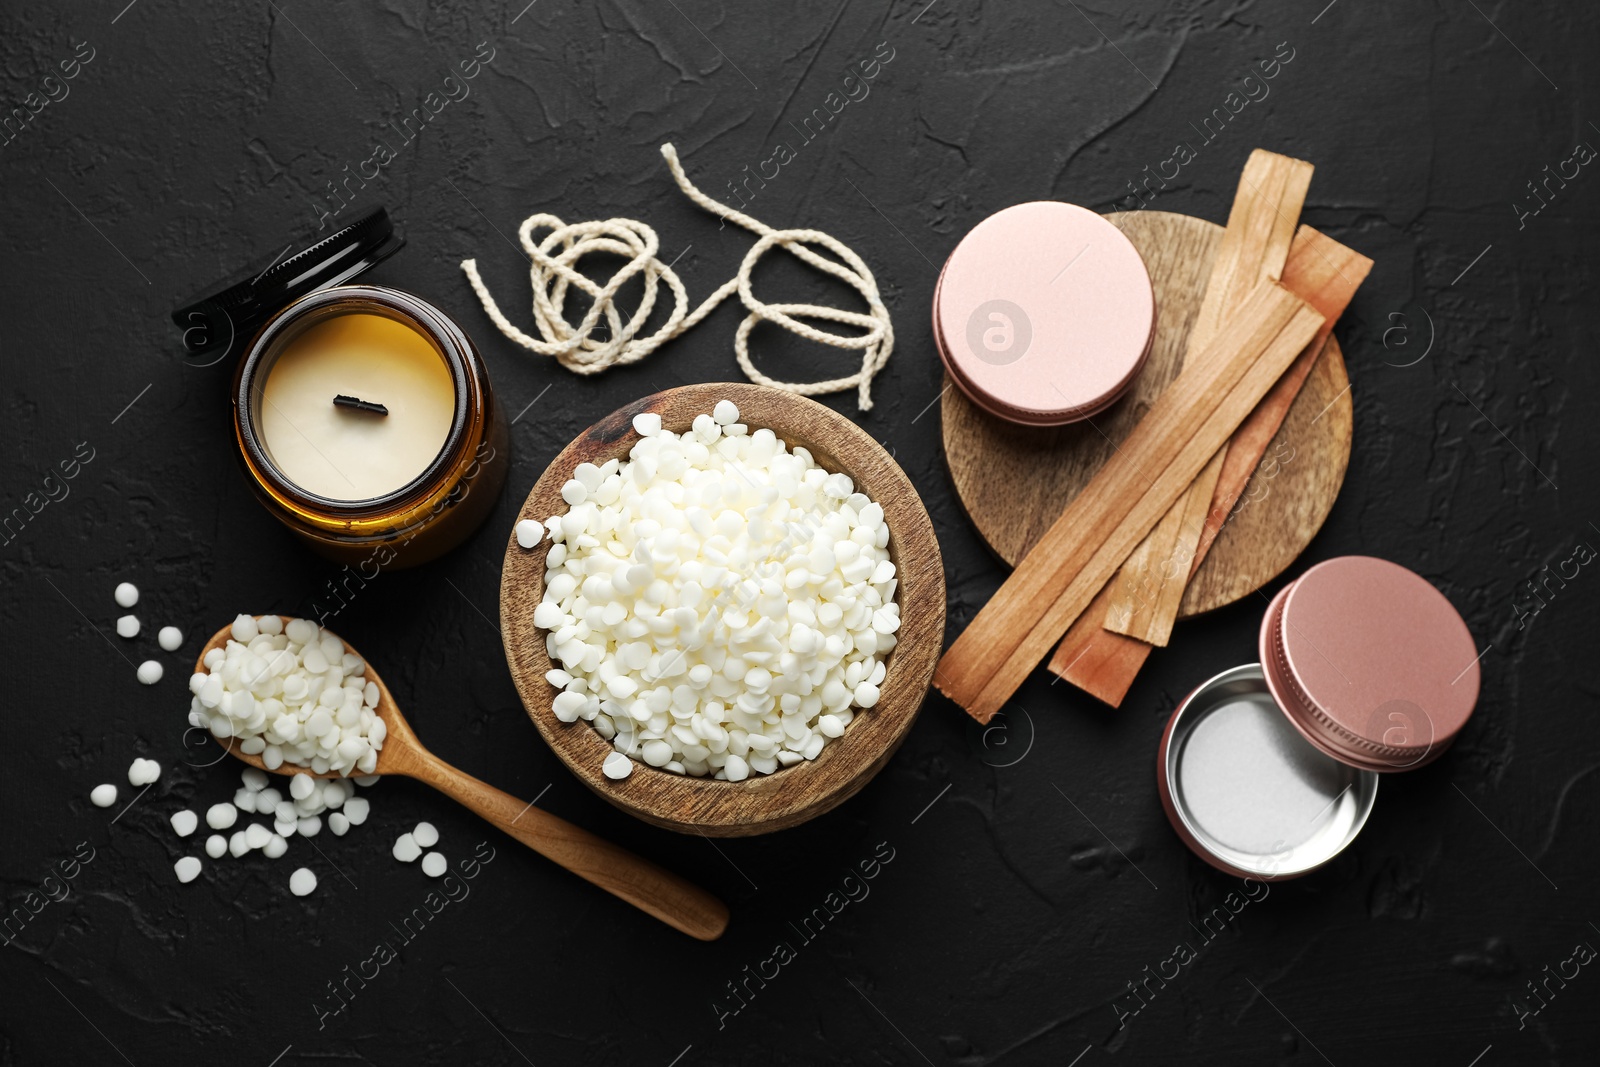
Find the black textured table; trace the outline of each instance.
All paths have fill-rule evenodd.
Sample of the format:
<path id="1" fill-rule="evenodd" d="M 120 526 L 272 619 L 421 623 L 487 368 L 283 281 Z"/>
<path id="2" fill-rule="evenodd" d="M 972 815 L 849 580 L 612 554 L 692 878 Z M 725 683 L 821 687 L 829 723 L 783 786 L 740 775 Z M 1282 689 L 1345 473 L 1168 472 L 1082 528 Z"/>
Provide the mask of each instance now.
<path id="1" fill-rule="evenodd" d="M 6 669 L 0 1063 L 723 1064 L 1592 1063 L 1600 1048 L 1596 826 L 1600 803 L 1592 666 L 1599 599 L 1594 256 L 1600 228 L 1594 8 L 1493 2 L 1114 5 L 953 0 L 777 5 L 711 3 L 209 4 L 113 0 L 0 14 L 4 544 L 0 605 Z M 1177 699 L 1204 677 L 1253 658 L 1260 602 L 1182 624 L 1115 713 L 1039 672 L 989 733 L 936 695 L 890 766 L 857 799 L 795 831 L 715 844 L 633 822 L 586 791 L 541 742 L 510 685 L 496 625 L 501 546 L 520 497 L 568 438 L 623 402 L 677 383 L 736 379 L 733 306 L 639 364 L 583 380 L 499 337 L 457 267 L 473 255 L 515 321 L 529 322 L 516 226 L 530 212 L 648 220 L 696 300 L 732 275 L 751 242 L 678 195 L 656 148 L 670 139 L 700 186 L 774 225 L 826 229 L 872 265 L 894 317 L 899 343 L 864 415 L 848 393 L 827 398 L 890 447 L 925 497 L 943 548 L 954 633 L 1005 576 L 963 517 L 942 464 L 929 307 L 938 265 L 969 226 L 1010 203 L 1052 197 L 1110 210 L 1147 206 L 1222 220 L 1248 150 L 1263 145 L 1317 164 L 1304 219 L 1377 261 L 1340 330 L 1353 382 L 1356 446 L 1340 502 L 1300 565 L 1355 551 L 1393 558 L 1432 579 L 1464 613 L 1483 652 L 1483 699 L 1459 744 L 1431 767 L 1384 779 L 1372 822 L 1331 867 L 1252 897 L 1186 851 L 1160 811 L 1153 771 L 1159 731 Z M 570 876 L 413 782 L 376 785 L 372 819 L 346 836 L 291 841 L 289 857 L 210 860 L 196 883 L 178 885 L 170 813 L 231 797 L 238 768 L 184 748 L 185 666 L 204 637 L 238 611 L 306 613 L 341 572 L 295 544 L 250 497 L 231 449 L 226 394 L 231 365 L 187 358 L 167 314 L 182 296 L 317 227 L 382 202 L 410 242 L 369 277 L 432 299 L 474 334 L 514 428 L 512 479 L 486 527 L 447 558 L 360 585 L 331 623 L 380 666 L 423 738 L 446 760 L 696 879 L 730 901 L 734 922 L 721 942 L 696 944 Z M 426 818 L 449 854 L 493 856 L 451 897 L 388 854 L 395 835 Z M 780 378 L 848 374 L 851 358 L 762 329 L 756 359 Z M 757 276 L 766 299 L 840 300 L 816 277 L 775 263 Z M 126 578 L 142 588 L 143 636 L 116 638 L 112 588 Z M 148 794 L 126 787 L 127 764 L 142 753 L 166 768 Z M 170 621 L 187 632 L 182 653 L 155 652 L 154 628 Z M 303 863 L 320 875 L 315 895 L 292 898 L 287 875 Z M 152 655 L 169 665 L 164 682 L 139 686 L 133 667 Z M 90 806 L 92 785 L 121 784 L 116 808 Z"/>

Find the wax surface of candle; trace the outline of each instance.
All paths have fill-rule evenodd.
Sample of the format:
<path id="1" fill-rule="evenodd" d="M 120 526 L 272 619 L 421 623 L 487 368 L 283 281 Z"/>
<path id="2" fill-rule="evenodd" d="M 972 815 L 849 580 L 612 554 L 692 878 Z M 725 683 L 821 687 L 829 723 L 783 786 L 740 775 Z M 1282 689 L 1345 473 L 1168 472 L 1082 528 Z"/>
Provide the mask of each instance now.
<path id="1" fill-rule="evenodd" d="M 311 493 L 338 500 L 362 500 L 389 494 L 416 479 L 437 456 L 449 433 L 456 403 L 450 372 L 428 339 L 405 324 L 377 314 L 351 313 L 332 317 L 312 326 L 291 340 L 265 377 L 258 420 L 265 448 L 287 479 Z M 344 394 L 387 406 L 387 416 L 334 405 L 334 396 Z"/>

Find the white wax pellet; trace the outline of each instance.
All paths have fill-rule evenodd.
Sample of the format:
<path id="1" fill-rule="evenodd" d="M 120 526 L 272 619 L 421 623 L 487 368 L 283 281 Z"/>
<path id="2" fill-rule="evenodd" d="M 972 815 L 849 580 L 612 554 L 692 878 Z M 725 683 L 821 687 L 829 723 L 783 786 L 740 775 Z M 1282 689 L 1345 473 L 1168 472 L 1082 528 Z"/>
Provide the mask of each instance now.
<path id="1" fill-rule="evenodd" d="M 264 824 L 252 823 L 245 828 L 245 843 L 251 849 L 259 849 L 265 846 L 273 834 Z"/>
<path id="2" fill-rule="evenodd" d="M 160 681 L 164 672 L 164 668 L 160 662 L 153 660 L 147 660 L 140 664 L 137 669 L 136 674 L 138 681 L 146 685 L 152 685 Z"/>
<path id="3" fill-rule="evenodd" d="M 322 798 L 324 805 L 328 808 L 338 808 L 344 804 L 349 794 L 344 783 L 333 781 L 326 781 L 322 790 Z"/>
<path id="4" fill-rule="evenodd" d="M 276 859 L 284 855 L 288 848 L 286 837 L 274 831 L 262 847 L 262 851 L 267 858 Z"/>
<path id="5" fill-rule="evenodd" d="M 121 582 L 114 589 L 114 599 L 118 606 L 125 608 L 132 608 L 137 604 L 139 597 L 139 590 L 134 584 L 127 582 Z"/>
<path id="6" fill-rule="evenodd" d="M 160 648 L 169 652 L 178 650 L 182 643 L 182 633 L 178 628 L 170 625 L 161 628 L 158 632 L 157 638 Z"/>
<path id="7" fill-rule="evenodd" d="M 531 549 L 535 547 L 542 541 L 545 531 L 542 524 L 530 519 L 523 519 L 516 523 L 514 529 L 515 537 L 519 546 L 525 549 Z"/>
<path id="8" fill-rule="evenodd" d="M 616 780 L 626 779 L 633 771 L 633 760 L 619 752 L 614 751 L 607 754 L 602 765 L 602 770 L 606 777 Z"/>
<path id="9" fill-rule="evenodd" d="M 659 414 L 652 412 L 643 412 L 634 416 L 632 423 L 634 430 L 643 437 L 653 437 L 661 433 L 662 421 Z"/>
<path id="10" fill-rule="evenodd" d="M 157 761 L 140 758 L 136 758 L 130 766 L 128 772 L 128 779 L 131 786 L 143 786 L 151 784 L 158 780 L 160 775 L 160 765 Z"/>
<path id="11" fill-rule="evenodd" d="M 98 807 L 105 808 L 115 803 L 117 796 L 116 786 L 111 784 L 102 784 L 95 787 L 90 794 L 91 803 Z"/>
<path id="12" fill-rule="evenodd" d="M 730 755 L 724 765 L 724 770 L 727 780 L 735 782 L 744 780 L 749 774 L 749 767 L 746 761 L 737 755 Z"/>
<path id="13" fill-rule="evenodd" d="M 712 413 L 712 417 L 717 424 L 726 426 L 737 422 L 740 416 L 739 408 L 731 401 L 723 399 L 717 402 L 714 406 Z"/>
<path id="14" fill-rule="evenodd" d="M 296 896 L 303 897 L 314 891 L 317 885 L 317 880 L 315 874 L 307 868 L 302 867 L 294 871 L 291 875 L 289 885 L 291 892 Z"/>
<path id="15" fill-rule="evenodd" d="M 342 807 L 342 814 L 352 826 L 363 824 L 367 819 L 370 808 L 370 802 L 362 797 L 353 797 L 345 801 Z"/>
<path id="16" fill-rule="evenodd" d="M 266 789 L 270 780 L 267 774 L 259 768 L 247 767 L 241 773 L 242 782 L 245 789 L 252 792 L 260 792 Z"/>
<path id="17" fill-rule="evenodd" d="M 401 834 L 395 842 L 392 851 L 394 858 L 402 862 L 409 863 L 415 861 L 421 854 L 421 848 L 417 843 L 411 833 Z"/>
<path id="18" fill-rule="evenodd" d="M 198 824 L 198 817 L 193 811 L 185 809 L 174 813 L 169 819 L 175 833 L 181 837 L 188 837 L 196 831 Z"/>
<path id="19" fill-rule="evenodd" d="M 234 640 L 247 644 L 253 640 L 260 633 L 258 625 L 254 617 L 247 614 L 240 614 L 234 620 L 231 627 L 231 634 Z"/>
<path id="20" fill-rule="evenodd" d="M 180 883 L 187 883 L 193 881 L 201 872 L 202 864 L 199 858 L 191 856 L 184 856 L 175 862 L 174 871 Z"/>
<path id="21" fill-rule="evenodd" d="M 418 823 L 412 833 L 412 837 L 416 844 L 425 849 L 434 846 L 439 840 L 438 830 L 430 823 L 425 821 Z"/>
<path id="22" fill-rule="evenodd" d="M 291 796 L 298 801 L 308 798 L 316 788 L 315 781 L 308 775 L 301 773 L 295 775 L 291 778 L 289 790 Z M 325 726 L 323 732 L 327 731 Z"/>
<path id="23" fill-rule="evenodd" d="M 242 830 L 237 830 L 229 837 L 228 846 L 228 853 L 235 858 L 243 857 L 249 850 L 246 833 Z"/>
<path id="24" fill-rule="evenodd" d="M 214 859 L 221 858 L 228 850 L 228 840 L 220 834 L 214 834 L 207 837 L 204 848 L 208 856 Z"/>
<path id="25" fill-rule="evenodd" d="M 236 808 L 245 813 L 255 813 L 257 809 L 257 795 L 242 787 L 234 793 L 232 802 Z"/>
<path id="26" fill-rule="evenodd" d="M 298 819 L 293 817 L 287 819 L 274 818 L 273 829 L 276 834 L 287 837 L 296 835 L 298 828 Z"/>
<path id="27" fill-rule="evenodd" d="M 583 694 L 565 690 L 554 697 L 552 703 L 552 709 L 558 720 L 569 723 L 577 721 L 586 703 L 587 699 Z"/>
<path id="28" fill-rule="evenodd" d="M 299 835 L 308 838 L 316 836 L 320 831 L 322 824 L 321 816 L 315 815 L 310 815 L 298 819 L 296 828 Z"/>
<path id="29" fill-rule="evenodd" d="M 125 639 L 131 639 L 137 636 L 140 630 L 140 622 L 138 618 L 130 613 L 119 617 L 116 622 L 115 627 L 119 636 Z"/>
<path id="30" fill-rule="evenodd" d="M 355 776 L 352 780 L 362 787 L 370 787 L 376 784 L 380 780 L 380 776 L 374 775 L 362 775 L 360 776 Z"/>
<path id="31" fill-rule="evenodd" d="M 427 875 L 434 878 L 441 877 L 448 869 L 447 859 L 440 852 L 430 852 L 422 858 L 421 869 Z"/>
<path id="32" fill-rule="evenodd" d="M 214 830 L 224 830 L 233 826 L 237 820 L 238 810 L 230 803 L 218 803 L 207 809 L 206 816 L 207 825 Z"/>
<path id="33" fill-rule="evenodd" d="M 336 836 L 342 836 L 347 832 L 351 825 L 350 821 L 344 813 L 336 811 L 330 814 L 327 821 L 328 829 Z"/>

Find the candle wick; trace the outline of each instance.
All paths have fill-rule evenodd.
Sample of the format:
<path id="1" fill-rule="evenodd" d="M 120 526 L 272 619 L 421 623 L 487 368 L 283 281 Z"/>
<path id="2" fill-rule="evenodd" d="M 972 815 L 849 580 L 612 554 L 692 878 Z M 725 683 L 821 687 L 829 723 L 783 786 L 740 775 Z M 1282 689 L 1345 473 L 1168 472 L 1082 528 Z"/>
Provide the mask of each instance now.
<path id="1" fill-rule="evenodd" d="M 368 401 L 346 395 L 341 394 L 335 396 L 333 400 L 334 405 L 386 416 L 388 412 L 387 407 L 381 403 Z"/>

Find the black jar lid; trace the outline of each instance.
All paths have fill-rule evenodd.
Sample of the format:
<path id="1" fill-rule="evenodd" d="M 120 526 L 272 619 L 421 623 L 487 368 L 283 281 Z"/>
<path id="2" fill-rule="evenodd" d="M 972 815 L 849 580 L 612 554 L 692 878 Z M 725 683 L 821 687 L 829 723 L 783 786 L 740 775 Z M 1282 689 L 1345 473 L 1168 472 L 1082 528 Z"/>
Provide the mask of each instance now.
<path id="1" fill-rule="evenodd" d="M 172 312 L 172 320 L 183 332 L 184 349 L 192 357 L 206 357 L 206 365 L 219 361 L 244 342 L 277 311 L 306 294 L 347 282 L 390 256 L 404 245 L 404 237 L 397 233 L 385 209 L 380 206 L 365 211 L 337 231 L 272 260 L 265 260 L 207 288 L 185 301 Z"/>

